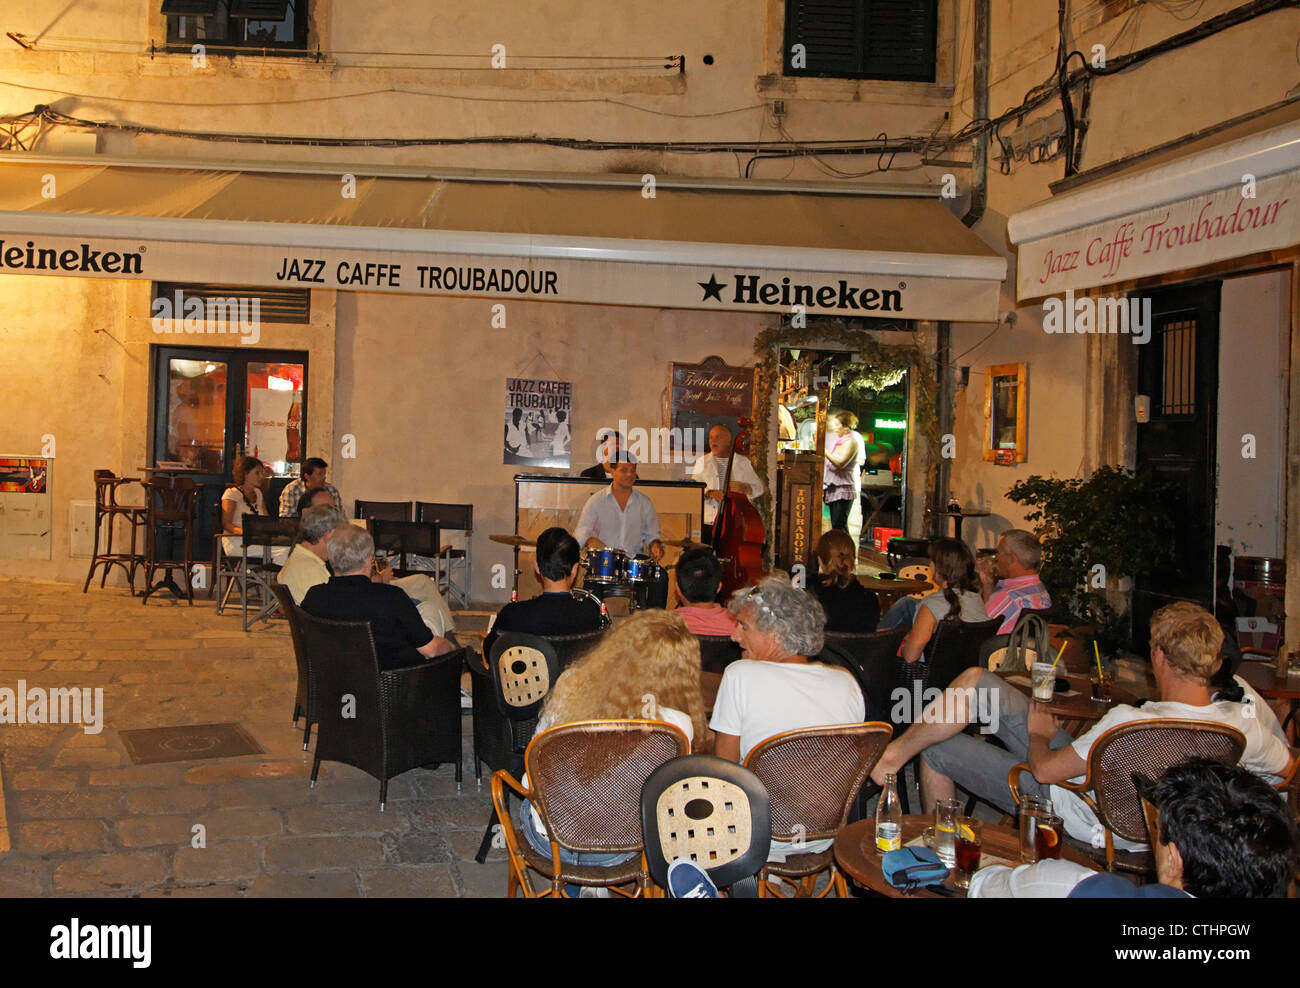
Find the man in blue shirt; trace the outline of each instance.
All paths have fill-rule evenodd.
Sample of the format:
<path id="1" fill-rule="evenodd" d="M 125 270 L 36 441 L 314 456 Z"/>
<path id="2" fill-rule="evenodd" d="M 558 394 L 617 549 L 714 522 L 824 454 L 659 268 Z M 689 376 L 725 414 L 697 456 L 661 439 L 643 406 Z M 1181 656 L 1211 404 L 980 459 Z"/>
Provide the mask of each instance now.
<path id="1" fill-rule="evenodd" d="M 657 563 L 662 559 L 664 548 L 659 536 L 659 520 L 653 504 L 648 497 L 633 489 L 637 479 L 636 464 L 624 461 L 615 464 L 611 486 L 591 496 L 583 509 L 573 535 L 587 549 L 612 548 L 622 550 L 629 559 L 646 554 Z M 637 585 L 637 602 L 640 607 L 665 607 L 667 600 L 668 581 L 666 572 L 661 569 L 655 581 Z M 601 596 L 610 589 L 608 585 L 594 584 L 587 581 L 586 588 Z"/>

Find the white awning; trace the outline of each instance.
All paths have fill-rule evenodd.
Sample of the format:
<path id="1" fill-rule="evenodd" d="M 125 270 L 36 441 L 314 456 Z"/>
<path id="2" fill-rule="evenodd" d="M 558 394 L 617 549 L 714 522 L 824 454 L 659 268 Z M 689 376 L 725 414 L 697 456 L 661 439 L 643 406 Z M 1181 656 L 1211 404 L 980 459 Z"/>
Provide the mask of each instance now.
<path id="1" fill-rule="evenodd" d="M 813 314 L 994 322 L 1007 264 L 934 197 L 697 189 L 662 184 L 651 199 L 639 186 L 357 175 L 349 183 L 338 173 L 142 167 L 125 164 L 32 162 L 20 156 L 0 156 L 0 272 L 502 298 L 789 313 L 797 303 Z"/>
<path id="2" fill-rule="evenodd" d="M 1138 279 L 1300 244 L 1300 121 L 1293 121 L 1237 139 L 1181 155 L 1064 193 L 1012 215 L 1008 221 L 1008 238 L 1018 246 L 1017 296 L 1022 300 Z"/>

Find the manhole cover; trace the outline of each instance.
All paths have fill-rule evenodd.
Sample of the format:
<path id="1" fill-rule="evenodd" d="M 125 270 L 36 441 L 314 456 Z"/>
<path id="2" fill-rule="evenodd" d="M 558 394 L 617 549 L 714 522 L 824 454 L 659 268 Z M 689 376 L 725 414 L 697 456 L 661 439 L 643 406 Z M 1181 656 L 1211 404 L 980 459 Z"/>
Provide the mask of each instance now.
<path id="1" fill-rule="evenodd" d="M 138 765 L 180 761 L 234 757 L 251 754 L 263 754 L 264 750 L 241 725 L 233 723 L 221 723 L 118 731 L 132 762 Z"/>

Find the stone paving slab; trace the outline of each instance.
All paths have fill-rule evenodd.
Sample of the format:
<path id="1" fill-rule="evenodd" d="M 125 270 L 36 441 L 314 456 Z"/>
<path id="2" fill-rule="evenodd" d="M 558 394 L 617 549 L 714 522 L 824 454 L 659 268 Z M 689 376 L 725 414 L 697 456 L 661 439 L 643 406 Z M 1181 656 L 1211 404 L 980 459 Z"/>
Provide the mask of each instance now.
<path id="1" fill-rule="evenodd" d="M 463 716 L 465 787 L 458 791 L 452 766 L 415 770 L 390 781 L 387 809 L 378 809 L 378 783 L 359 769 L 324 762 L 315 789 L 308 786 L 313 757 L 290 722 L 296 678 L 291 642 L 284 622 L 259 623 L 248 635 L 239 630 L 237 608 L 218 616 L 210 600 L 188 605 L 155 596 L 145 605 L 122 590 L 93 588 L 0 578 L 0 687 L 103 688 L 103 731 L 92 734 L 75 724 L 0 725 L 0 896 L 295 897 L 423 897 L 504 896 L 506 887 L 504 853 L 496 849 L 486 866 L 473 861 L 490 808 L 487 786 L 475 787 L 469 714 Z M 117 734 L 119 730 L 225 721 L 241 723 L 266 751 L 260 756 L 133 766 Z M 470 629 L 482 623 L 474 614 L 462 622 Z"/>

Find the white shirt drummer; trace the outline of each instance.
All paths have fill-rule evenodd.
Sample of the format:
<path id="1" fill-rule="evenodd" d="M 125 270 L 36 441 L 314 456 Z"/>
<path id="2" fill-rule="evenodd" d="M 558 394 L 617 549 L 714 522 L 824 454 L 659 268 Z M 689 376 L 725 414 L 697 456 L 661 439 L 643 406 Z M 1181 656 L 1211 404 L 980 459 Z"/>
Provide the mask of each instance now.
<path id="1" fill-rule="evenodd" d="M 637 479 L 636 464 L 621 461 L 614 466 L 613 481 L 609 487 L 592 495 L 584 506 L 573 536 L 586 548 L 616 548 L 633 557 L 645 551 L 657 562 L 663 557 L 663 546 L 659 536 L 659 520 L 653 504 L 648 497 L 633 489 Z"/>

